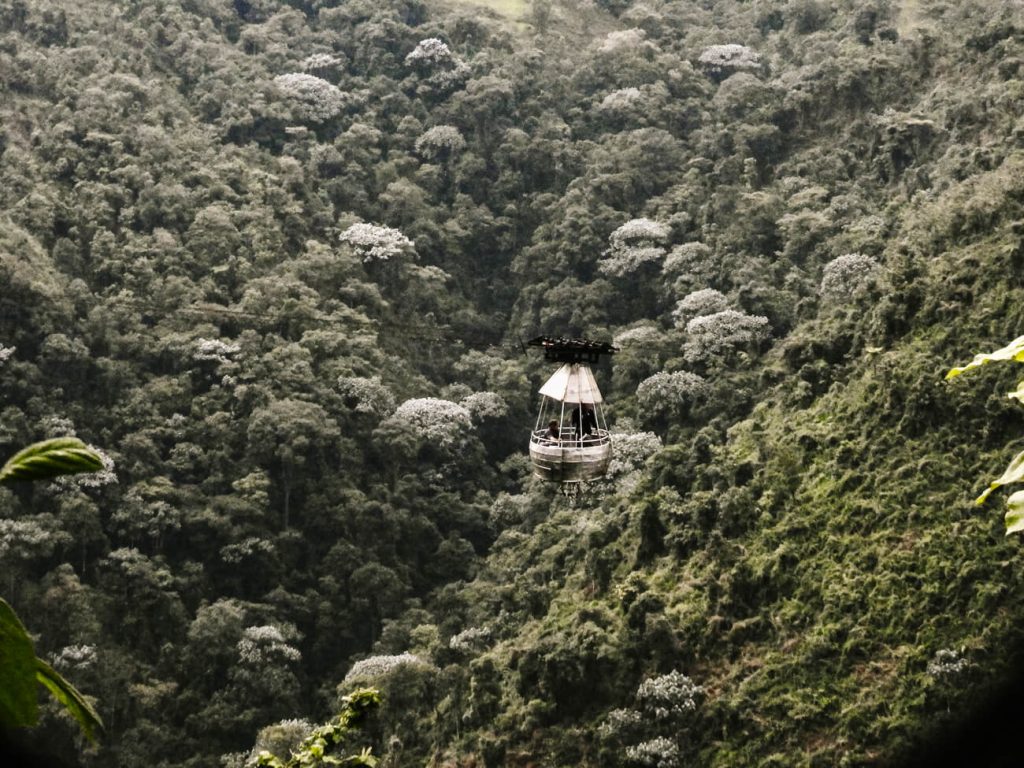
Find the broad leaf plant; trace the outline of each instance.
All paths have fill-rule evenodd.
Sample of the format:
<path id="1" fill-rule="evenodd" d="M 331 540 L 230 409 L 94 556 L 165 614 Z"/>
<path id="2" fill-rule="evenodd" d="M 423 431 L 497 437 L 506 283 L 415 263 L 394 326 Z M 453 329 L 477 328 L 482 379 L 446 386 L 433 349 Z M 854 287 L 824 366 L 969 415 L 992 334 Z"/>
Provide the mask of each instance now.
<path id="1" fill-rule="evenodd" d="M 1024 362 L 1024 335 L 1014 340 L 1004 347 L 991 353 L 982 353 L 975 356 L 971 362 L 964 366 L 952 368 L 946 375 L 946 380 L 952 379 L 967 371 L 995 362 L 1009 361 Z M 1024 482 L 1024 451 L 1020 451 L 1011 461 L 1001 476 L 993 481 L 989 485 L 976 500 L 976 504 L 983 504 L 993 491 L 1003 486 Z M 1006 534 L 1024 532 L 1024 489 L 1010 495 L 1007 500 L 1007 511 L 1005 515 Z M 1013 392 L 1008 393 L 1008 397 L 1024 404 L 1024 379 Z"/>

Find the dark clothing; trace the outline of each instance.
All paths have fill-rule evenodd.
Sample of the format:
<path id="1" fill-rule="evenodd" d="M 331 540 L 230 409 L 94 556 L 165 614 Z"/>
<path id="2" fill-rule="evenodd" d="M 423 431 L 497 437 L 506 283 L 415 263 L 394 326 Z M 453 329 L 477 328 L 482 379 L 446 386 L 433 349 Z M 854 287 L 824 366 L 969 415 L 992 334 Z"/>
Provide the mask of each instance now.
<path id="1" fill-rule="evenodd" d="M 597 424 L 596 415 L 592 406 L 586 405 L 581 405 L 573 410 L 571 420 L 577 439 L 590 435 L 597 429 Z"/>

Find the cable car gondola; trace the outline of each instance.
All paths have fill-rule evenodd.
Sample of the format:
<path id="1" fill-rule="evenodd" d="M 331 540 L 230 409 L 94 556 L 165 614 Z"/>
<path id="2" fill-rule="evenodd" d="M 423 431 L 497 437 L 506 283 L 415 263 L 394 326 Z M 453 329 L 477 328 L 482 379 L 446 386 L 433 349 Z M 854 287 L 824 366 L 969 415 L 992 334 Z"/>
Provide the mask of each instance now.
<path id="1" fill-rule="evenodd" d="M 554 338 L 542 336 L 529 340 L 528 345 L 544 348 L 545 360 L 563 363 L 539 390 L 541 400 L 536 424 L 531 434 L 530 454 L 535 476 L 553 482 L 576 484 L 601 477 L 607 472 L 612 453 L 612 442 L 603 411 L 603 399 L 590 367 L 597 362 L 602 354 L 612 355 L 618 350 L 610 344 L 582 339 Z"/>

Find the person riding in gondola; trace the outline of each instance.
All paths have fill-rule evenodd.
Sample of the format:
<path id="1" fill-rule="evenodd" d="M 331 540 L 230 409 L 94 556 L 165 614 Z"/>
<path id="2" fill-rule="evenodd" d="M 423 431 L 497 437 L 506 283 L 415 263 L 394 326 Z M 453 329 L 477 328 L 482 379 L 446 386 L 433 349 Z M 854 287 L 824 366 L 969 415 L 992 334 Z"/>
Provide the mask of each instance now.
<path id="1" fill-rule="evenodd" d="M 580 403 L 572 412 L 571 420 L 577 440 L 582 440 L 592 435 L 597 428 L 597 422 L 593 405 L 589 403 Z"/>

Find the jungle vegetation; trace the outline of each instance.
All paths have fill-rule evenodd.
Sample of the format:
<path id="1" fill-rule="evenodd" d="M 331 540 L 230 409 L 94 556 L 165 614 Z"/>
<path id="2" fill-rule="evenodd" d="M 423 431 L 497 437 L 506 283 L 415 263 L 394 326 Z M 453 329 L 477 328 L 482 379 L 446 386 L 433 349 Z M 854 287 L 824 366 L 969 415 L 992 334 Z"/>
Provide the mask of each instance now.
<path id="1" fill-rule="evenodd" d="M 103 471 L 0 488 L 0 593 L 30 632 L 35 653 L 81 692 L 106 726 L 92 744 L 59 704 L 41 697 L 39 725 L 18 735 L 27 747 L 69 766 L 231 768 L 308 749 L 367 686 L 381 694 L 361 733 L 381 766 L 899 766 L 970 716 L 1019 665 L 1024 621 L 1024 560 L 1000 513 L 973 500 L 1022 446 L 1024 410 L 1004 395 L 1016 386 L 1014 366 L 990 366 L 946 383 L 946 370 L 1023 333 L 1024 304 L 1024 10 L 1016 0 L 541 0 L 494 10 L 437 0 L 0 0 L 0 457 L 44 438 L 77 437 L 104 459 Z M 571 500 L 531 477 L 525 446 L 547 365 L 521 343 L 539 333 L 613 340 L 621 351 L 597 369 L 616 443 L 610 475 Z"/>

